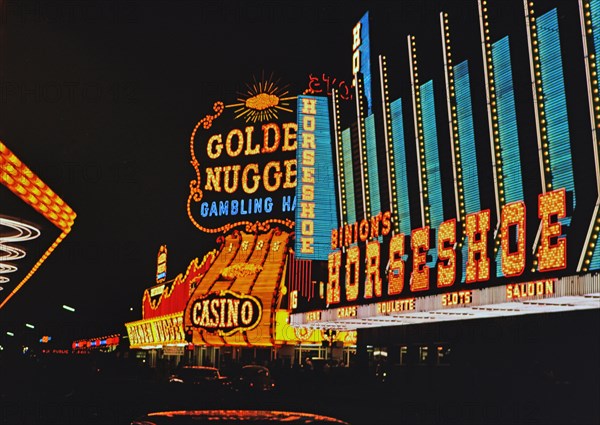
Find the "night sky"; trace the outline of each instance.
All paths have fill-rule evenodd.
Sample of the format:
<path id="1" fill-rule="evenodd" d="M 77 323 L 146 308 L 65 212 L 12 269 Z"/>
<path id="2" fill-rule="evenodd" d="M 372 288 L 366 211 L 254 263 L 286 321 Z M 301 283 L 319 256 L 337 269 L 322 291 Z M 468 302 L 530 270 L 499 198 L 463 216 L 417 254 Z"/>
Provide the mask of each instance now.
<path id="1" fill-rule="evenodd" d="M 298 94 L 307 87 L 309 73 L 326 73 L 351 80 L 352 27 L 368 9 L 372 20 L 371 32 L 394 66 L 402 66 L 394 56 L 406 50 L 406 36 L 412 32 L 426 40 L 438 40 L 434 48 L 439 49 L 439 11 L 453 13 L 464 39 L 478 40 L 477 1 L 450 2 L 418 1 L 377 2 L 181 1 L 113 1 L 1 2 L 0 63 L 0 139 L 78 213 L 72 231 L 31 279 L 0 311 L 0 339 L 8 329 L 16 334 L 59 335 L 66 340 L 96 337 L 124 331 L 123 323 L 140 319 L 143 290 L 155 284 L 157 250 L 164 243 L 168 249 L 168 280 L 185 271 L 189 262 L 216 247 L 215 236 L 201 234 L 191 223 L 185 210 L 193 169 L 189 163 L 189 139 L 192 129 L 218 99 L 231 99 L 252 79 L 271 74 Z M 418 58 L 425 75 L 436 66 L 441 74 L 441 52 L 435 50 Z M 28 207 L 24 218 L 57 232 L 44 218 Z M 61 309 L 63 303 L 76 308 L 75 314 Z M 24 322 L 36 325 L 35 332 L 25 328 Z M 0 213 L 9 204 L 1 200 Z M 5 190 L 0 195 L 15 197 Z"/>

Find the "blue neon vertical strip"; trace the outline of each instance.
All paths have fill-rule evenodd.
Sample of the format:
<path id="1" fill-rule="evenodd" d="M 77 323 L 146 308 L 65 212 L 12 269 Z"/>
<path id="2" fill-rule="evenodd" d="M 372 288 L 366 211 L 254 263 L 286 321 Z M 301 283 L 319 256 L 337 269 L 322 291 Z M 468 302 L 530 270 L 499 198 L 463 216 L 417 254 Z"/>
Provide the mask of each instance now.
<path id="1" fill-rule="evenodd" d="M 598 54 L 598 48 L 600 45 L 600 30 L 598 30 L 600 23 L 600 0 L 590 0 L 590 6 L 591 18 L 593 30 L 592 36 L 594 45 L 592 50 L 595 52 L 595 63 L 596 69 L 600 69 L 600 57 Z"/>
<path id="2" fill-rule="evenodd" d="M 509 41 L 508 35 L 492 45 L 492 59 L 495 78 L 495 87 L 497 107 L 498 125 L 503 173 L 504 193 L 505 203 L 509 203 L 523 200 L 523 183 L 520 162 L 520 155 L 515 104 Z"/>
<path id="3" fill-rule="evenodd" d="M 425 148 L 425 161 L 427 174 L 428 188 L 428 200 L 430 211 L 430 226 L 437 229 L 444 220 L 440 167 L 436 121 L 434 96 L 432 80 L 420 86 L 423 123 L 423 132 Z"/>
<path id="4" fill-rule="evenodd" d="M 477 158 L 475 146 L 475 141 L 470 82 L 468 67 L 468 61 L 464 61 L 454 67 L 455 77 L 455 97 L 457 113 L 460 155 L 461 159 L 462 171 L 463 194 L 466 214 L 476 213 L 481 210 L 481 201 L 478 180 Z M 462 261 L 462 281 L 466 282 L 466 261 Z M 462 248 L 462 258 L 466 260 L 468 252 L 468 244 L 465 243 Z"/>
<path id="5" fill-rule="evenodd" d="M 351 135 L 350 129 L 349 128 L 342 131 L 342 160 L 344 165 L 345 183 L 344 188 L 347 213 L 347 223 L 357 223 L 356 210 L 356 203 L 354 187 L 353 162 L 352 156 Z"/>
<path id="6" fill-rule="evenodd" d="M 423 130 L 424 143 L 425 149 L 425 164 L 427 175 L 427 193 L 430 216 L 430 228 L 437 229 L 444 220 L 443 202 L 441 184 L 440 164 L 438 146 L 434 96 L 433 85 L 433 81 L 431 80 L 420 87 Z M 429 252 L 432 256 L 432 260 L 428 265 L 433 268 L 437 261 L 437 249 L 431 249 Z M 431 241 L 432 245 L 435 248 L 435 241 Z"/>
<path id="7" fill-rule="evenodd" d="M 359 48 L 360 52 L 360 71 L 363 75 L 363 81 L 364 93 L 367 100 L 367 116 L 372 113 L 372 101 L 371 78 L 370 44 L 369 27 L 369 13 L 367 11 L 360 20 L 361 28 L 361 44 Z"/>
<path id="8" fill-rule="evenodd" d="M 366 140 L 368 180 L 370 199 L 370 216 L 375 216 L 381 212 L 381 192 L 379 184 L 379 174 L 377 154 L 377 144 L 375 130 L 375 121 L 373 115 L 369 115 L 365 120 L 365 128 Z"/>
<path id="9" fill-rule="evenodd" d="M 335 196 L 335 191 L 331 189 L 334 181 L 334 172 L 332 144 L 329 116 L 329 105 L 327 97 L 307 96 L 298 96 L 298 130 L 297 159 L 299 176 L 296 188 L 296 196 L 297 202 L 296 213 L 297 233 L 302 231 L 301 225 L 303 218 L 299 216 L 302 209 L 300 203 L 305 200 L 303 196 L 303 188 L 305 184 L 302 179 L 304 166 L 314 168 L 314 181 L 312 185 L 314 189 L 314 195 L 308 197 L 310 201 L 314 203 L 314 217 L 312 221 L 314 226 L 313 239 L 314 252 L 311 254 L 303 253 L 301 249 L 301 237 L 296 236 L 296 259 L 327 260 L 331 249 L 331 230 L 337 228 L 337 208 Z M 315 119 L 315 128 L 314 132 L 315 144 L 314 155 L 314 159 L 304 160 L 304 154 L 307 149 L 303 146 L 304 132 L 302 123 L 304 118 L 307 114 L 303 113 L 302 103 L 304 98 L 316 99 L 316 114 L 311 114 Z"/>
<path id="10" fill-rule="evenodd" d="M 592 26 L 592 31 L 593 47 L 589 51 L 595 53 L 595 69 L 600 71 L 600 57 L 599 53 L 600 41 L 600 0 L 591 0 L 589 3 L 590 7 Z M 589 270 L 596 270 L 600 269 L 600 243 L 595 243 L 594 250 L 590 261 Z M 593 75 L 591 79 L 594 79 Z M 598 78 L 596 75 L 596 81 Z"/>
<path id="11" fill-rule="evenodd" d="M 575 187 L 573 171 L 564 80 L 557 13 L 556 8 L 537 18 L 539 52 L 542 84 L 544 95 L 544 104 L 550 165 L 553 189 L 565 188 L 567 192 L 573 192 L 573 208 L 575 208 Z M 564 225 L 569 225 L 572 217 L 569 216 L 559 221 Z"/>
<path id="12" fill-rule="evenodd" d="M 499 139 L 501 154 L 504 196 L 506 204 L 524 199 L 522 174 L 520 163 L 520 155 L 514 94 L 514 88 L 510 55 L 509 37 L 507 36 L 492 45 L 492 60 L 495 79 L 495 87 L 498 122 Z M 496 261 L 497 268 L 496 273 L 498 277 L 502 277 L 501 264 L 501 250 L 498 250 Z"/>
<path id="13" fill-rule="evenodd" d="M 599 246 L 600 244 L 595 244 L 593 252 L 592 257 L 590 261 L 589 270 L 591 271 L 600 269 L 600 250 Z"/>
<path id="14" fill-rule="evenodd" d="M 407 176 L 406 153 L 406 146 L 404 136 L 402 104 L 402 99 L 397 99 L 391 103 L 390 107 L 391 111 L 391 121 L 393 140 L 393 146 L 395 162 L 392 164 L 395 168 L 397 201 L 396 206 L 398 212 L 400 232 L 406 235 L 410 235 L 412 230 L 410 219 L 410 206 L 408 193 L 409 193 Z"/>
<path id="15" fill-rule="evenodd" d="M 481 203 L 479 187 L 479 181 L 477 165 L 477 158 L 475 146 L 475 138 L 469 73 L 468 66 L 468 62 L 464 61 L 454 67 L 455 76 L 455 94 L 457 114 L 460 154 L 463 180 L 463 194 L 466 214 L 474 213 L 481 210 Z"/>

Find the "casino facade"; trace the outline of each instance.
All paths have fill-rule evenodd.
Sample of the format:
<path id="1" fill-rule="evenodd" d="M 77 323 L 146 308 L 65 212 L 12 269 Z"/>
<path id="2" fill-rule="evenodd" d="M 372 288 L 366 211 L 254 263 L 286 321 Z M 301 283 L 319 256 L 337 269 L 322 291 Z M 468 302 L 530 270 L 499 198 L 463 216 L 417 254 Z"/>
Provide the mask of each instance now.
<path id="1" fill-rule="evenodd" d="M 241 103 L 213 102 L 213 112 L 200 120 L 192 131 L 190 139 L 190 162 L 194 170 L 186 206 L 190 221 L 199 232 L 215 239 L 217 247 L 190 262 L 186 270 L 172 279 L 167 279 L 167 247 L 158 249 L 156 283 L 143 294 L 143 320 L 125 323 L 131 348 L 147 350 L 150 365 L 158 365 L 160 360 L 173 364 L 182 360 L 198 364 L 222 365 L 229 362 L 280 362 L 291 366 L 301 364 L 307 357 L 330 358 L 348 366 L 356 348 L 356 331 L 332 332 L 324 328 L 294 327 L 289 324 L 290 295 L 299 292 L 310 298 L 316 296 L 313 286 L 314 273 L 312 261 L 296 258 L 294 248 L 295 238 L 296 186 L 298 171 L 296 155 L 299 134 L 295 114 L 297 96 L 287 97 L 287 91 L 268 78 L 252 84 Z"/>
<path id="2" fill-rule="evenodd" d="M 199 356 L 267 349 L 272 360 L 280 352 L 301 362 L 305 335 L 315 333 L 310 345 L 317 356 L 334 354 L 317 348 L 329 345 L 347 364 L 378 365 L 408 376 L 421 366 L 506 364 L 507 359 L 535 358 L 541 367 L 581 372 L 599 356 L 598 317 L 600 310 L 600 247 L 600 155 L 597 142 L 600 125 L 596 44 L 600 45 L 600 0 L 563 2 L 471 1 L 462 10 L 440 11 L 427 17 L 417 30 L 391 42 L 368 11 L 348 30 L 352 82 L 341 84 L 312 76 L 304 92 L 291 94 L 269 78 L 254 82 L 242 99 L 214 101 L 212 111 L 198 122 L 190 138 L 191 163 L 194 171 L 186 206 L 190 221 L 204 235 L 214 235 L 219 247 L 193 263 L 173 281 L 162 283 L 160 257 L 156 285 L 144 294 L 144 320 L 127 324 L 132 347 L 156 346 L 154 322 L 167 321 L 175 335 L 167 340 L 187 347 L 190 341 Z M 160 306 L 178 298 L 176 311 L 160 312 Z"/>

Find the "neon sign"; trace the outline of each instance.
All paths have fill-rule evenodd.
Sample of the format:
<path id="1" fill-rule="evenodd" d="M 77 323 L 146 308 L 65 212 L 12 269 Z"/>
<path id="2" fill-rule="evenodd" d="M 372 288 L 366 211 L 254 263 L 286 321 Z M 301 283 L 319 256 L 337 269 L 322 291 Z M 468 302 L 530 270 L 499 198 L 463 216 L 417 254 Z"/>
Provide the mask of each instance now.
<path id="1" fill-rule="evenodd" d="M 539 281 L 507 285 L 506 290 L 506 296 L 508 300 L 520 299 L 521 298 L 526 298 L 543 295 L 550 295 L 555 293 L 555 279 L 549 279 L 547 280 Z"/>
<path id="2" fill-rule="evenodd" d="M 192 302 L 190 312 L 190 322 L 192 326 L 223 336 L 228 336 L 238 332 L 251 330 L 258 326 L 262 316 L 262 302 L 256 297 L 226 290 L 218 293 L 211 293 L 206 296 L 197 299 Z"/>
<path id="3" fill-rule="evenodd" d="M 77 214 L 51 189 L 20 160 L 7 146 L 0 142 L 0 168 L 3 172 L 0 183 L 20 199 L 42 215 L 62 232 L 46 250 L 14 288 L 8 294 L 0 304 L 0 310 L 12 298 L 31 277 L 70 232 Z M 2 260 L 15 260 L 23 258 L 24 250 L 4 244 L 8 242 L 15 242 L 14 234 L 0 239 L 0 251 L 4 252 Z M 20 224 L 16 226 L 13 221 L 3 218 L 3 224 L 13 228 L 18 234 L 19 242 L 38 237 L 41 233 L 35 228 Z M 17 271 L 14 265 L 3 263 L 0 267 L 2 274 Z M 8 279 L 3 276 L 0 283 L 7 283 Z M 0 285 L 0 290 L 4 289 Z"/>
<path id="4" fill-rule="evenodd" d="M 364 93 L 367 103 L 367 115 L 371 115 L 372 109 L 371 80 L 370 45 L 369 26 L 369 14 L 367 11 L 358 23 L 354 27 L 352 31 L 352 48 L 353 52 L 352 59 L 352 73 L 354 77 L 352 86 L 356 87 L 358 84 L 356 77 L 358 73 L 362 74 L 364 85 Z"/>
<path id="5" fill-rule="evenodd" d="M 308 322 L 317 321 L 321 320 L 321 313 L 320 311 L 316 311 L 314 312 L 310 312 L 306 313 L 306 321 Z"/>
<path id="6" fill-rule="evenodd" d="M 410 298 L 406 299 L 400 299 L 382 302 L 377 303 L 377 314 L 387 314 L 408 311 L 415 310 L 415 298 Z"/>
<path id="7" fill-rule="evenodd" d="M 378 239 L 380 235 L 387 236 L 391 231 L 391 214 L 387 212 L 331 231 L 331 247 L 334 251 L 329 256 L 329 277 L 327 287 L 327 304 L 333 305 L 357 300 L 361 294 L 364 301 L 384 296 L 383 280 L 380 274 L 381 254 L 381 245 Z M 412 261 L 407 263 L 402 257 L 405 253 L 405 235 L 401 233 L 391 236 L 387 244 L 389 261 L 387 271 L 388 282 L 387 295 L 395 295 L 404 292 L 404 280 L 409 279 L 409 291 L 413 293 L 429 292 L 433 285 L 438 288 L 449 288 L 454 286 L 459 268 L 455 250 L 456 232 L 455 219 L 441 223 L 437 233 L 437 245 L 430 240 L 433 233 L 429 226 L 413 229 L 410 236 L 410 249 L 412 253 Z M 537 259 L 539 272 L 566 269 L 566 236 L 562 236 L 562 226 L 556 219 L 565 216 L 566 194 L 564 189 L 539 194 L 538 211 L 541 228 L 540 248 Z M 466 215 L 467 254 L 466 259 L 466 284 L 486 282 L 491 278 L 491 265 L 489 248 L 490 216 L 489 209 Z M 520 203 L 504 204 L 502 217 L 503 221 L 499 233 L 503 248 L 501 268 L 505 276 L 515 276 L 525 268 L 525 238 L 524 205 Z M 531 283 L 524 287 L 515 285 L 508 287 L 507 298 L 513 298 L 554 293 L 549 286 Z M 472 292 L 468 290 L 443 295 L 442 302 L 443 306 L 472 303 Z M 431 250 L 438 248 L 439 260 L 435 269 L 427 266 L 427 258 Z M 342 271 L 346 271 L 345 290 L 342 293 Z M 341 247 L 346 247 L 345 263 L 342 258 Z M 518 231 L 511 233 L 511 227 Z M 367 264 L 361 269 L 361 263 Z M 344 317 L 352 316 L 344 313 Z"/>
<path id="8" fill-rule="evenodd" d="M 7 227 L 13 231 L 7 234 L 3 231 L 4 236 L 0 236 L 0 250 L 3 254 L 0 258 L 2 261 L 0 264 L 0 284 L 9 282 L 10 278 L 1 275 L 16 272 L 18 268 L 12 263 L 16 260 L 24 258 L 27 254 L 24 250 L 17 247 L 8 245 L 8 243 L 22 242 L 35 239 L 40 236 L 40 232 L 38 228 L 6 217 L 0 216 L 0 228 Z M 9 263 L 4 261 L 9 261 Z"/>
<path id="9" fill-rule="evenodd" d="M 128 334 L 131 348 L 137 348 L 143 346 L 170 343 L 185 343 L 185 336 L 183 330 L 183 313 L 177 313 L 164 316 L 127 323 L 125 324 Z"/>
<path id="10" fill-rule="evenodd" d="M 283 225 L 291 229 L 295 224 L 291 218 L 296 207 L 295 190 L 297 182 L 296 140 L 297 126 L 296 122 L 279 122 L 279 114 L 283 112 L 294 112 L 290 107 L 289 101 L 297 97 L 286 97 L 288 92 L 269 79 L 253 83 L 247 93 L 237 99 L 242 103 L 215 102 L 213 106 L 214 114 L 208 114 L 196 124 L 190 139 L 191 163 L 197 176 L 190 183 L 190 191 L 187 202 L 188 217 L 199 230 L 208 233 L 226 232 L 237 227 L 246 226 L 246 231 L 267 230 L 272 224 Z M 233 120 L 243 119 L 247 125 L 232 128 L 227 125 L 232 121 L 223 120 L 228 116 Z M 227 108 L 233 112 L 233 116 L 226 113 Z"/>
<path id="11" fill-rule="evenodd" d="M 72 342 L 72 350 L 84 350 L 92 348 L 110 347 L 117 346 L 120 341 L 120 334 L 114 334 L 116 335 L 104 336 L 106 337 L 88 339 L 78 340 Z M 50 337 L 44 337 L 50 339 Z"/>
<path id="12" fill-rule="evenodd" d="M 330 251 L 328 235 L 330 229 L 337 226 L 337 212 L 335 206 L 335 194 L 331 189 L 331 183 L 334 179 L 328 106 L 328 98 L 302 95 L 298 97 L 298 143 L 297 152 L 298 174 L 296 193 L 298 204 L 296 212 L 296 220 L 297 226 L 295 247 L 297 259 L 326 260 Z"/>
<path id="13" fill-rule="evenodd" d="M 309 80 L 308 87 L 303 94 L 315 95 L 324 94 L 328 96 L 332 96 L 332 90 L 337 90 L 341 99 L 346 100 L 353 100 L 353 95 L 348 84 L 345 80 L 339 80 L 324 73 L 320 76 L 315 76 L 311 73 L 309 76 Z"/>
<path id="14" fill-rule="evenodd" d="M 156 282 L 159 284 L 166 280 L 167 258 L 167 250 L 166 245 L 162 245 L 159 250 L 157 257 L 157 267 Z"/>
<path id="15" fill-rule="evenodd" d="M 467 304 L 471 304 L 473 296 L 472 291 L 457 291 L 459 292 L 454 292 L 442 295 L 442 306 L 446 306 Z"/>

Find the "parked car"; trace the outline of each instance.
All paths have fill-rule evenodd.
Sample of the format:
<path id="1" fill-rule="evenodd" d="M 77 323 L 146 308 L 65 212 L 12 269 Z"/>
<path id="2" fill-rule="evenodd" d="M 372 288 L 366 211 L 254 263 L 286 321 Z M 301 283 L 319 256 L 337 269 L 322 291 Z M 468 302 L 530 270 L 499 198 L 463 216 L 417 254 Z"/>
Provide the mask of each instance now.
<path id="1" fill-rule="evenodd" d="M 230 382 L 228 378 L 221 375 L 219 369 L 214 367 L 202 366 L 184 366 L 175 371 L 169 378 L 169 384 L 187 385 L 212 390 L 222 390 L 226 389 L 230 386 Z"/>
<path id="2" fill-rule="evenodd" d="M 258 365 L 249 365 L 242 367 L 238 378 L 233 380 L 233 389 L 237 391 L 269 391 L 274 389 L 276 385 L 275 381 L 271 375 L 269 370 L 267 367 Z"/>

